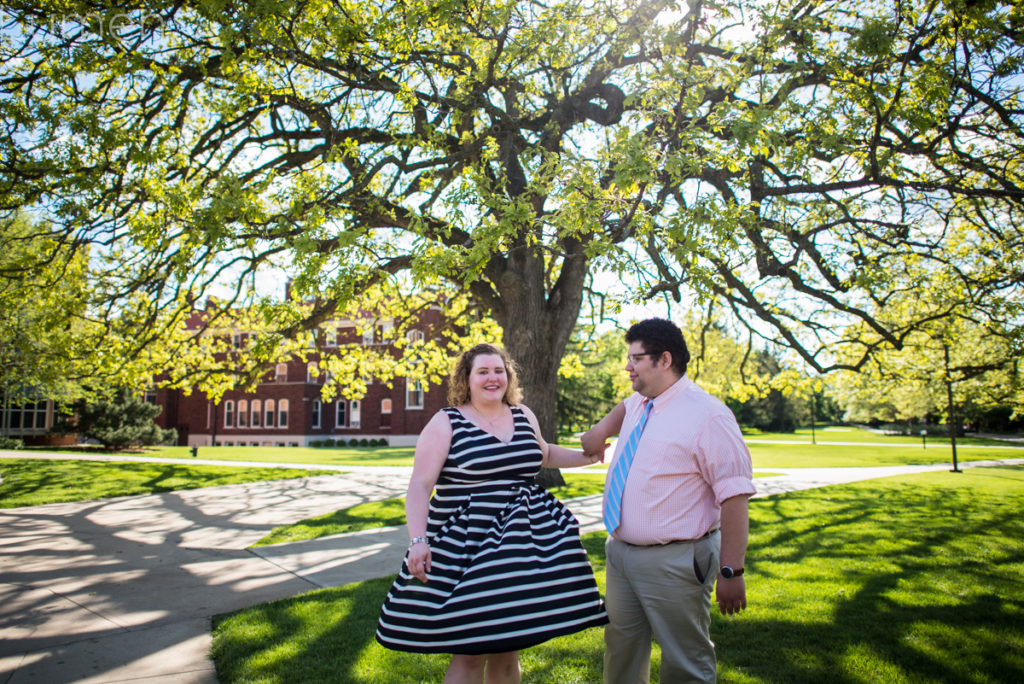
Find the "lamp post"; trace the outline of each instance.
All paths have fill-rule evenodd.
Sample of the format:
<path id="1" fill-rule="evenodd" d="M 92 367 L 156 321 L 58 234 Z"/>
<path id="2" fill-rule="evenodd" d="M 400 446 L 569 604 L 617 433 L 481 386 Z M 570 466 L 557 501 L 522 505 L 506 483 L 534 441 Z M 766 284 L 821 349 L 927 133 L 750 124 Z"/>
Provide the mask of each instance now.
<path id="1" fill-rule="evenodd" d="M 950 472 L 959 473 L 963 471 L 958 466 L 956 443 L 956 425 L 955 407 L 953 399 L 953 383 L 950 373 L 949 365 L 950 361 L 949 348 L 948 344 L 944 344 L 945 374 L 945 380 L 947 392 L 948 414 L 948 419 L 952 453 L 953 467 Z"/>
<path id="2" fill-rule="evenodd" d="M 211 446 L 216 446 L 217 423 L 218 419 L 218 403 L 214 401 L 212 409 L 213 416 L 212 418 L 211 439 Z"/>
<path id="3" fill-rule="evenodd" d="M 812 440 L 812 444 L 816 444 L 815 422 L 816 422 L 815 408 L 816 400 L 816 394 L 812 391 L 811 398 L 811 424 Z"/>

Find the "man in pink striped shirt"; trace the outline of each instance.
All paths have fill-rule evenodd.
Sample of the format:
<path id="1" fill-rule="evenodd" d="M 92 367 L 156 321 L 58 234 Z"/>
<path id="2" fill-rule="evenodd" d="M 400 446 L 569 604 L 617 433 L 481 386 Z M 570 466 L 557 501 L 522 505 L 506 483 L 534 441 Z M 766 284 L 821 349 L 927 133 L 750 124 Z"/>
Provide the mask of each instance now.
<path id="1" fill-rule="evenodd" d="M 612 684 L 648 683 L 652 634 L 662 649 L 661 682 L 716 681 L 716 658 L 710 635 L 711 589 L 717 582 L 716 597 L 722 614 L 732 615 L 747 607 L 743 569 L 748 533 L 748 499 L 755 491 L 750 456 L 733 414 L 724 404 L 696 386 L 685 374 L 690 355 L 678 326 L 667 320 L 649 319 L 633 325 L 625 335 L 629 347 L 626 367 L 635 392 L 583 436 L 583 448 L 587 453 L 602 452 L 610 436 L 620 435 L 605 487 L 605 519 L 618 520 L 607 541 L 606 604 L 610 622 L 606 628 L 605 683 Z M 653 404 L 640 434 L 620 496 L 610 494 L 616 460 L 622 458 L 627 439 L 643 416 L 648 402 Z M 610 517 L 609 506 L 619 509 Z"/>

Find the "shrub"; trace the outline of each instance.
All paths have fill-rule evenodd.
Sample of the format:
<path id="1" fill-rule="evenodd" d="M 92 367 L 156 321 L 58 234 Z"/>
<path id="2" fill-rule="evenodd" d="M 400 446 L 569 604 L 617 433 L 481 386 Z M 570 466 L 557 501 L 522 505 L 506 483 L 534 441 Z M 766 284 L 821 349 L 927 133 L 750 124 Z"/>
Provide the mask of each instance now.
<path id="1" fill-rule="evenodd" d="M 162 429 L 153 421 L 162 409 L 127 390 L 116 391 L 111 397 L 90 402 L 82 400 L 75 403 L 72 416 L 61 418 L 51 431 L 57 434 L 77 433 L 97 441 L 106 449 L 119 450 L 140 446 L 147 446 L 171 442 L 177 439 L 177 432 L 173 429 Z"/>
<path id="2" fill-rule="evenodd" d="M 311 440 L 309 445 L 315 448 L 319 448 L 323 446 L 323 441 L 321 440 Z"/>
<path id="3" fill-rule="evenodd" d="M 22 440 L 4 435 L 0 435 L 0 449 L 18 450 L 24 447 Z"/>
<path id="4" fill-rule="evenodd" d="M 368 446 L 369 443 L 367 438 L 363 438 L 359 440 L 359 446 L 363 447 Z"/>
<path id="5" fill-rule="evenodd" d="M 323 445 L 325 447 L 331 448 L 335 446 L 336 442 L 336 440 L 332 438 L 327 438 L 329 439 L 324 440 Z"/>

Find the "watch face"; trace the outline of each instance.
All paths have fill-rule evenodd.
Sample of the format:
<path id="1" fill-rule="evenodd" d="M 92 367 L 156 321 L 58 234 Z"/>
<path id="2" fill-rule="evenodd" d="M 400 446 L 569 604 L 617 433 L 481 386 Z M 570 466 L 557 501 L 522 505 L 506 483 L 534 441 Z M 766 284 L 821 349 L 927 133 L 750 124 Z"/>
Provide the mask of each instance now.
<path id="1" fill-rule="evenodd" d="M 721 575 L 726 579 L 731 579 L 734 574 L 733 569 L 729 566 L 723 566 L 721 569 Z"/>

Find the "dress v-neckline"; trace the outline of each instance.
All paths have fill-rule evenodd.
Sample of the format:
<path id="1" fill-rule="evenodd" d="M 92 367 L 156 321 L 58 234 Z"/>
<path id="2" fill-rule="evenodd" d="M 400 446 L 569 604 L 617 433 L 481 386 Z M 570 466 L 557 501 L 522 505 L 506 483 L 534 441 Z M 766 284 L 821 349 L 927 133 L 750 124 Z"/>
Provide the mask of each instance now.
<path id="1" fill-rule="evenodd" d="M 512 429 L 508 440 L 504 440 L 493 432 L 480 425 L 465 413 L 462 409 L 457 407 L 456 409 L 465 420 L 469 422 L 480 431 L 495 439 L 503 445 L 508 446 L 514 440 L 517 428 L 516 423 L 516 416 L 513 407 L 509 406 L 512 419 Z"/>

